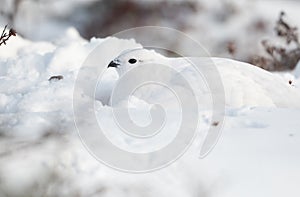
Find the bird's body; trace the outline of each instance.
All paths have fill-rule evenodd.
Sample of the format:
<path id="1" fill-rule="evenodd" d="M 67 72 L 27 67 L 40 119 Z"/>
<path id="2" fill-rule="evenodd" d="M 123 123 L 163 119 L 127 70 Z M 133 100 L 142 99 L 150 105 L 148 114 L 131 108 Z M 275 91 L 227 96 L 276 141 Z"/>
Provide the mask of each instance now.
<path id="1" fill-rule="evenodd" d="M 196 58 L 167 58 L 151 50 L 143 49 L 133 49 L 122 53 L 109 64 L 109 67 L 115 67 L 120 78 L 133 69 L 146 64 L 168 66 L 177 72 L 162 73 L 160 69 L 154 69 L 150 72 L 152 73 L 138 72 L 141 73 L 133 76 L 137 78 L 144 78 L 148 75 L 154 75 L 159 76 L 172 83 L 181 86 L 180 81 L 177 80 L 179 75 L 183 76 L 196 91 L 199 97 L 203 97 L 210 90 L 205 81 L 205 77 L 201 76 L 201 74 L 207 74 L 200 71 L 200 75 L 192 64 L 195 61 L 202 68 L 208 68 L 211 66 L 215 66 L 222 81 L 225 90 L 226 100 L 226 105 L 230 107 L 257 106 L 297 107 L 300 107 L 300 94 L 299 90 L 285 82 L 282 78 L 264 70 L 249 64 L 228 59 L 204 57 Z M 143 93 L 152 94 L 148 90 Z"/>

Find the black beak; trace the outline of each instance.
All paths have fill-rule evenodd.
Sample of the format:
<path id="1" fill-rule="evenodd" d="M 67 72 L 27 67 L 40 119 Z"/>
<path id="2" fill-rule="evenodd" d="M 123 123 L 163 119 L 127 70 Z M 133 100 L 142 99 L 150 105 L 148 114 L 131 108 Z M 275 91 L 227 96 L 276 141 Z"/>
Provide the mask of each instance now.
<path id="1" fill-rule="evenodd" d="M 115 61 L 111 61 L 107 67 L 107 68 L 111 67 L 115 67 L 115 68 L 119 66 L 120 64 Z"/>

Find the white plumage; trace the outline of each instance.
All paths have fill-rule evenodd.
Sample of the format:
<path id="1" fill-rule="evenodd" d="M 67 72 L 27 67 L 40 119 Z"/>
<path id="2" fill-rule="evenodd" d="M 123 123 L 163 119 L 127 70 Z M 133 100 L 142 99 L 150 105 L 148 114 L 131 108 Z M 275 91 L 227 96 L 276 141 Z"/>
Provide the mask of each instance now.
<path id="1" fill-rule="evenodd" d="M 215 65 L 219 73 L 225 90 L 226 106 L 231 107 L 256 106 L 296 107 L 300 107 L 300 94 L 298 90 L 282 78 L 264 70 L 249 64 L 228 59 L 202 57 L 204 58 L 197 58 L 197 62 L 203 67 L 210 65 Z M 194 67 L 190 64 L 189 59 L 181 58 L 167 58 L 151 50 L 143 49 L 138 49 L 128 50 L 122 53 L 112 61 L 117 64 L 116 70 L 120 76 L 122 76 L 133 68 L 145 64 L 159 64 L 171 66 L 173 68 L 181 75 L 190 82 L 191 86 L 196 89 L 198 97 L 207 93 L 208 89 L 205 85 L 205 80 L 195 71 Z M 174 84 L 181 83 L 176 80 L 177 76 L 173 74 L 167 76 L 165 72 L 163 78 L 168 79 Z M 142 73 L 145 75 L 162 75 L 154 69 L 152 73 Z M 130 63 L 131 58 L 137 61 L 134 63 Z M 152 94 L 148 91 L 144 91 L 145 94 Z M 135 77 L 146 77 L 142 75 Z M 198 81 L 202 78 L 204 81 Z M 165 98 L 160 99 L 165 100 Z"/>

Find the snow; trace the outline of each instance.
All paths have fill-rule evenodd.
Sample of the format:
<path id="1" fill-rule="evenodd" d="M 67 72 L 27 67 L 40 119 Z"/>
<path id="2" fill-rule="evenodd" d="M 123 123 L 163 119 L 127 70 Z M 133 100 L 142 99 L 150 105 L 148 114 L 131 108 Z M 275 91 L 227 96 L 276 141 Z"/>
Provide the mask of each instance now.
<path id="1" fill-rule="evenodd" d="M 300 126 L 298 119 L 300 114 L 299 85 L 289 85 L 287 78 L 292 75 L 295 81 L 299 81 L 299 77 L 293 73 L 270 73 L 248 64 L 225 59 L 214 58 L 214 61 L 221 75 L 226 95 L 226 119 L 222 136 L 214 150 L 204 159 L 198 159 L 203 134 L 199 133 L 194 143 L 185 155 L 170 166 L 155 172 L 144 174 L 131 174 L 116 171 L 100 163 L 88 153 L 78 138 L 74 123 L 72 102 L 74 85 L 79 70 L 88 55 L 101 43 L 108 39 L 111 49 L 108 53 L 107 62 L 96 62 L 106 65 L 125 49 L 141 48 L 141 45 L 132 40 L 122 40 L 114 38 L 83 40 L 74 29 L 69 29 L 53 43 L 29 41 L 18 37 L 5 46 L 0 48 L 1 60 L 0 93 L 0 130 L 2 136 L 0 140 L 0 196 L 146 196 L 284 196 L 294 196 L 299 194 L 298 185 L 300 178 L 299 168 L 300 164 L 299 153 L 300 137 L 298 133 Z M 158 142 L 149 141 L 145 147 L 138 143 L 132 146 L 121 136 L 116 139 L 117 130 L 114 126 L 110 106 L 102 105 L 108 100 L 111 89 L 118 79 L 116 71 L 110 68 L 104 75 L 96 90 L 96 113 L 101 114 L 100 119 L 106 123 L 106 130 L 121 148 L 139 147 L 141 152 L 156 149 Z M 146 124 L 149 118 L 145 113 L 148 109 L 148 104 L 142 100 L 133 97 L 129 105 L 133 110 L 132 117 L 138 124 Z M 54 75 L 64 75 L 62 80 L 49 82 L 48 79 Z M 210 122 L 204 115 L 199 127 L 206 128 Z M 170 133 L 162 137 L 163 141 L 170 139 Z"/>
<path id="2" fill-rule="evenodd" d="M 87 57 L 103 42 L 110 43 L 102 58 L 93 57 L 90 63 L 106 66 L 124 50 L 143 47 L 134 40 L 123 40 L 112 37 L 87 40 L 83 39 L 75 28 L 69 26 L 61 19 L 75 10 L 77 5 L 88 4 L 93 1 L 76 0 L 78 1 L 58 1 L 53 4 L 39 4 L 29 1 L 24 1 L 23 8 L 19 13 L 15 24 L 22 34 L 36 41 L 30 41 L 19 36 L 11 38 L 7 44 L 0 47 L 0 196 L 103 196 L 107 197 L 130 196 L 162 196 L 187 197 L 191 196 L 228 197 L 250 196 L 263 197 L 299 196 L 300 167 L 300 121 L 300 63 L 292 72 L 279 72 L 271 73 L 246 63 L 220 58 L 212 59 L 218 70 L 224 86 L 226 102 L 225 121 L 220 139 L 213 150 L 207 157 L 200 159 L 199 155 L 205 134 L 201 132 L 211 125 L 211 114 L 204 108 L 200 110 L 199 130 L 193 143 L 184 155 L 169 166 L 156 171 L 143 174 L 136 174 L 121 172 L 111 168 L 95 159 L 80 141 L 74 121 L 73 100 L 74 86 L 79 72 Z M 213 54 L 228 57 L 220 45 L 229 40 L 236 39 L 238 49 L 236 57 L 242 60 L 247 54 L 261 50 L 256 44 L 258 38 L 263 38 L 266 32 L 256 32 L 249 28 L 254 21 L 275 21 L 280 11 L 285 10 L 289 21 L 295 26 L 299 26 L 299 3 L 295 1 L 248 1 L 232 0 L 237 12 L 224 23 L 220 22 L 225 13 L 220 0 L 201 1 L 204 8 L 192 21 L 191 26 L 196 28 L 186 29 L 189 35 L 199 40 Z M 111 92 L 118 80 L 118 74 L 115 69 L 109 68 L 102 75 L 95 92 L 95 98 L 89 97 L 90 87 L 86 87 L 82 93 L 87 95 L 84 99 L 93 101 L 98 122 L 104 126 L 103 130 L 112 143 L 125 150 L 142 153 L 159 149 L 167 144 L 177 134 L 173 132 L 178 126 L 178 111 L 171 109 L 168 113 L 168 120 L 164 134 L 146 142 L 126 137 L 115 123 L 109 100 Z M 130 98 L 129 103 L 124 102 L 115 107 L 129 106 L 129 115 L 137 125 L 146 126 L 151 119 L 149 111 L 151 105 L 143 98 L 150 97 L 154 100 L 164 100 L 169 107 L 176 107 L 172 95 L 162 94 L 154 95 L 146 91 L 140 91 L 138 96 Z M 186 68 L 183 73 L 191 77 L 192 86 L 203 88 L 202 84 L 195 83 L 192 68 Z M 49 81 L 50 76 L 62 75 L 64 79 Z M 191 50 L 184 43 L 180 43 L 181 49 Z M 6 24 L 1 17 L 0 26 Z M 201 89 L 199 97 L 207 91 Z M 268 26 L 266 31 L 270 33 L 272 27 Z"/>

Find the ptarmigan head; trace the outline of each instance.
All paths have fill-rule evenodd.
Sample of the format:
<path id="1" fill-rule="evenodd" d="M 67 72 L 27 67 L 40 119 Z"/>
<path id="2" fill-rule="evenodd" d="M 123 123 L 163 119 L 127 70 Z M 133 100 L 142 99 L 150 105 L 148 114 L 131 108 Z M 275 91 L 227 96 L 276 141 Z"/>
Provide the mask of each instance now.
<path id="1" fill-rule="evenodd" d="M 132 49 L 123 51 L 121 54 L 109 63 L 108 68 L 111 67 L 117 68 L 116 69 L 118 73 L 120 77 L 121 76 L 131 69 L 142 64 L 154 62 L 161 62 L 166 59 L 165 57 L 157 53 L 153 50 L 148 50 L 143 48 L 140 48 L 136 49 Z"/>

